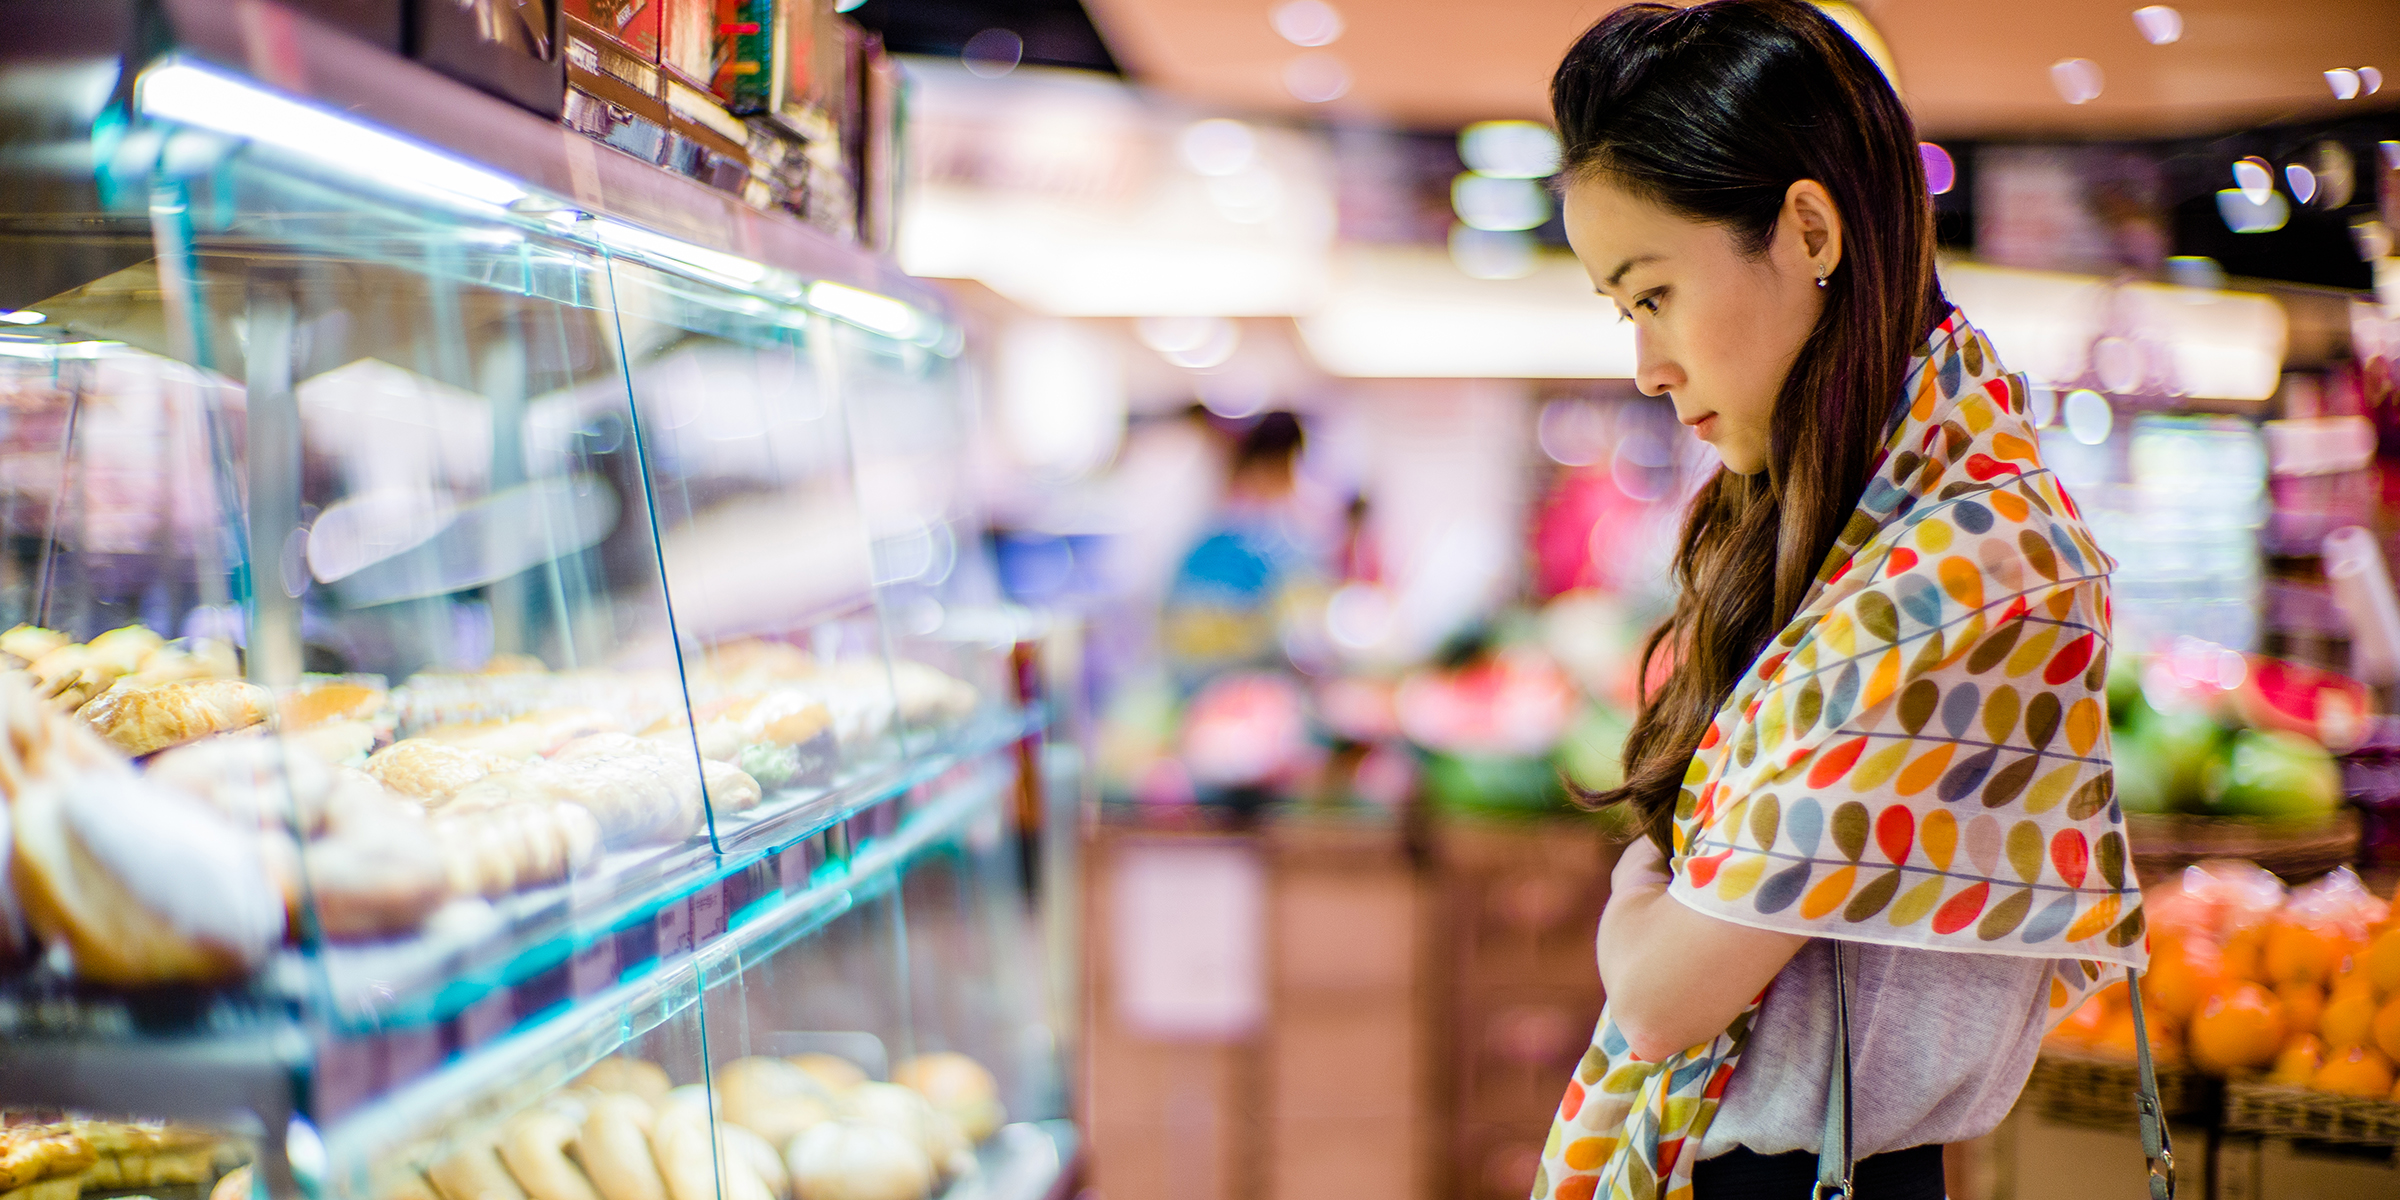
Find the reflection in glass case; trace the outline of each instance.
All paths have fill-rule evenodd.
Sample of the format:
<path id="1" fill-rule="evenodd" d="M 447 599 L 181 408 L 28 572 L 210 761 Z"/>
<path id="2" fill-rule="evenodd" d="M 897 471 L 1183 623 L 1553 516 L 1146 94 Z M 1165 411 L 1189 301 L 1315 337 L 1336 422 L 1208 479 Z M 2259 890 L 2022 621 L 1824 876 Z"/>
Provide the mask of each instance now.
<path id="1" fill-rule="evenodd" d="M 294 19 L 292 52 L 326 62 L 304 100 L 230 71 L 204 22 L 158 58 L 106 40 L 0 66 L 61 111 L 0 116 L 0 175 L 36 208 L 0 220 L 0 570 L 0 1188 L 17 1200 L 335 1195 L 363 1200 L 920 1200 L 938 1193 L 1045 1196 L 1072 1170 L 1051 893 L 1041 739 L 1045 715 L 1019 691 L 1025 622 L 1002 607 L 964 480 L 973 424 L 959 337 L 934 296 L 794 224 L 754 213 L 733 243 L 697 238 L 726 200 L 563 135 L 533 115 Z M 347 115 L 404 94 L 411 137 Z M 514 148 L 524 161 L 471 162 L 441 144 Z"/>

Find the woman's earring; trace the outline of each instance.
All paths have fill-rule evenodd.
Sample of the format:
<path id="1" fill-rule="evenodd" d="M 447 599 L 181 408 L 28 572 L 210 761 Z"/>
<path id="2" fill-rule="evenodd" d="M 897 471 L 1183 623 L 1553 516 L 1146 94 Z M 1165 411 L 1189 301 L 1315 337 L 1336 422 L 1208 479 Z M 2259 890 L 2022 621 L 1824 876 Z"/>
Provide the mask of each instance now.
<path id="1" fill-rule="evenodd" d="M 1817 273 L 1815 281 L 1816 285 L 1821 289 L 1827 286 L 1828 278 L 1827 268 L 1820 264 Z"/>

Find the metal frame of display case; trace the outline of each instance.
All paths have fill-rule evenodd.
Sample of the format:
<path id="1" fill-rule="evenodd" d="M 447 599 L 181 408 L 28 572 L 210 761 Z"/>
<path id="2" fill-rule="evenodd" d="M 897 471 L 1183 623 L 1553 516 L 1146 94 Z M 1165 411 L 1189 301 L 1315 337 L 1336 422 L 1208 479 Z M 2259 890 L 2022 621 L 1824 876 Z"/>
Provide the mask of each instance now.
<path id="1" fill-rule="evenodd" d="M 0 985 L 0 1104 L 218 1121 L 237 1109 L 253 1118 L 263 1188 L 272 1195 L 372 1196 L 374 1167 L 462 1121 L 495 1120 L 693 1006 L 750 962 L 800 943 L 863 899 L 892 890 L 922 854 L 996 812 L 1024 838 L 1028 889 L 1070 874 L 1034 858 L 1036 846 L 1060 844 L 1043 815 L 1076 797 L 1037 774 L 1048 716 L 1038 697 L 1017 695 L 963 727 L 840 779 L 725 838 L 711 829 L 707 853 L 584 914 L 570 934 L 418 949 L 401 990 L 425 1001 L 400 1021 L 346 1011 L 336 989 L 285 951 L 260 977 L 233 989 L 124 994 L 53 979 L 33 988 Z M 0 0 L 0 75 L 16 73 L 29 90 L 105 91 L 119 109 L 133 105 L 140 73 L 169 65 L 188 86 L 249 88 L 263 108 L 212 131 L 230 143 L 290 154 L 295 169 L 339 189 L 353 172 L 381 169 L 428 205 L 468 204 L 482 220 L 706 285 L 829 331 L 839 322 L 925 355 L 957 356 L 963 344 L 940 296 L 881 257 L 610 149 L 268 0 L 138 0 L 71 6 Z M 1072 1123 L 1049 1118 L 1008 1126 L 979 1152 L 984 1168 L 951 1187 L 953 1199 L 1031 1200 L 1068 1186 L 1080 1149 Z M 88 141 L 100 186 L 125 162 L 163 151 L 143 130 L 72 128 L 109 104 L 87 94 L 88 113 L 0 113 L 0 149 Z M 176 248 L 176 196 L 154 196 L 147 220 L 95 214 L 64 236 L 90 238 L 93 276 Z M 389 162 L 317 161 L 288 143 L 293 120 L 338 122 L 398 156 Z M 37 214 L 61 174 L 52 163 L 10 208 Z M 630 934 L 650 957 L 631 962 L 620 947 Z M 400 1058 L 419 1060 L 416 1074 L 390 1070 Z"/>

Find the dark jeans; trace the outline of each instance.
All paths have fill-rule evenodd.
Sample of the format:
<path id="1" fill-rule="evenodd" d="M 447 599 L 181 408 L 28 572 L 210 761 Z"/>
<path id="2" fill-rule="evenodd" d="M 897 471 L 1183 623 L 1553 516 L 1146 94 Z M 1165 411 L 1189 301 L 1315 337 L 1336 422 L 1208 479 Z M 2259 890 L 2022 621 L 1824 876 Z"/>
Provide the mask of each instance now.
<path id="1" fill-rule="evenodd" d="M 1718 1156 L 1700 1161 L 1694 1168 L 1694 1200 L 1807 1200 L 1817 1179 L 1817 1155 L 1804 1151 L 1762 1156 L 1742 1146 Z M 1857 1200 L 1945 1200 L 1942 1146 L 1929 1144 L 1872 1156 L 1853 1164 L 1853 1183 Z"/>

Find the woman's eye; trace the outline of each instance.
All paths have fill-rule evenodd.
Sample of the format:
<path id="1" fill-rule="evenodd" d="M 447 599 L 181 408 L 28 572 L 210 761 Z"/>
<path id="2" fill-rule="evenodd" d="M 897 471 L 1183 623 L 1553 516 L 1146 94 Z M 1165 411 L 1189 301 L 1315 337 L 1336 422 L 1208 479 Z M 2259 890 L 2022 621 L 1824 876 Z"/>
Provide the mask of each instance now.
<path id="1" fill-rule="evenodd" d="M 1654 293 L 1639 298 L 1634 302 L 1634 306 L 1641 308 L 1653 315 L 1658 314 L 1660 294 Z"/>

